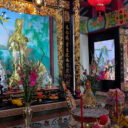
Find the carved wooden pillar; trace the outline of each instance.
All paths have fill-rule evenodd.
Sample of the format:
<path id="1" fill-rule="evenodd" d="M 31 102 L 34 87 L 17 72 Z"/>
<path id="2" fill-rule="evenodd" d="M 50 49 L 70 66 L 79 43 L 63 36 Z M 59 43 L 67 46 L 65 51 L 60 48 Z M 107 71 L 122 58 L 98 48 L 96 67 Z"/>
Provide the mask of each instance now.
<path id="1" fill-rule="evenodd" d="M 79 0 L 70 0 L 69 6 L 70 4 L 69 10 L 65 10 L 64 13 L 64 45 L 64 52 L 65 52 L 64 56 L 65 60 L 64 65 L 64 75 L 65 81 L 69 89 L 74 93 L 77 85 L 78 86 L 79 86 L 80 80 L 80 18 L 79 13 L 80 5 Z"/>
<path id="2" fill-rule="evenodd" d="M 80 5 L 79 0 L 75 0 L 74 3 L 74 54 L 75 52 L 74 56 L 75 70 L 75 80 L 74 85 L 75 83 L 76 88 L 80 86 L 80 17 L 79 13 Z"/>
<path id="3" fill-rule="evenodd" d="M 73 2 L 72 1 L 74 0 L 70 0 L 69 3 L 69 7 L 68 9 L 64 9 L 64 79 L 66 84 L 69 90 L 70 89 L 72 93 L 73 91 L 73 26 L 72 22 L 73 24 L 72 15 L 72 4 Z"/>

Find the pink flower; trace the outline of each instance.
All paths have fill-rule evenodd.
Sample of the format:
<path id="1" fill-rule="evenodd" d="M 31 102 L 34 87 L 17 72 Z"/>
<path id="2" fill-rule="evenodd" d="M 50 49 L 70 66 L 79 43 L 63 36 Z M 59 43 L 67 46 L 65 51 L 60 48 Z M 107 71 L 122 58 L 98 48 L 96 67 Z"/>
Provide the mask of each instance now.
<path id="1" fill-rule="evenodd" d="M 38 75 L 34 72 L 36 71 L 32 71 L 30 74 L 30 86 L 32 87 L 36 85 L 36 80 L 38 77 Z"/>
<path id="2" fill-rule="evenodd" d="M 31 88 L 32 87 L 36 85 L 36 80 L 31 80 L 30 83 Z"/>
<path id="3" fill-rule="evenodd" d="M 96 124 L 92 127 L 95 128 L 100 128 L 102 127 L 98 124 Z"/>
<path id="4" fill-rule="evenodd" d="M 34 72 L 36 71 L 32 71 L 30 74 L 30 80 L 32 78 L 33 79 L 34 78 L 35 79 L 39 76 Z"/>
<path id="5" fill-rule="evenodd" d="M 99 74 L 98 78 L 96 79 L 99 80 L 103 80 L 104 78 L 105 71 L 101 71 Z"/>

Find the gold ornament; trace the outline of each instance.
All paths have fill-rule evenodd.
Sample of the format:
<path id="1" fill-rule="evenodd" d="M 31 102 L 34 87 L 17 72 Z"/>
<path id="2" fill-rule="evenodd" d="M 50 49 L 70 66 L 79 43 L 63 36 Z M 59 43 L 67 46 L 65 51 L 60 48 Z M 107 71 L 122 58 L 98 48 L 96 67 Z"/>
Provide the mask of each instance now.
<path id="1" fill-rule="evenodd" d="M 43 6 L 40 7 L 40 13 L 38 13 L 38 9 L 36 7 L 33 3 L 22 0 L 2 0 L 2 3 L 0 0 L 0 8 L 5 8 L 11 11 L 14 11 L 20 13 L 25 13 L 33 15 L 48 16 L 53 16 L 55 18 L 56 22 L 57 37 L 58 53 L 58 64 L 59 72 L 59 76 L 62 76 L 63 72 L 62 73 L 63 69 L 63 58 L 64 58 L 62 53 L 63 51 L 63 8 L 60 7 L 60 8 L 45 7 Z M 47 0 L 47 4 L 51 5 L 51 0 Z M 13 44 L 12 42 L 11 46 L 11 48 Z M 8 81 L 12 81 L 11 79 Z M 15 75 L 12 76 L 15 77 Z M 16 47 L 15 50 L 17 49 Z M 57 1 L 59 0 L 55 0 Z M 65 6 L 64 8 L 66 8 Z M 12 50 L 14 50 L 13 48 Z"/>
<path id="2" fill-rule="evenodd" d="M 116 126 L 115 124 L 113 128 L 120 128 L 120 126 L 116 124 Z"/>
<path id="3" fill-rule="evenodd" d="M 91 128 L 91 127 L 88 123 L 84 123 L 84 128 Z"/>
<path id="4" fill-rule="evenodd" d="M 75 74 L 76 85 L 79 85 L 80 79 L 80 17 L 79 12 L 80 4 L 79 0 L 74 0 L 74 10 L 73 8 L 74 12 L 74 41 L 75 47 L 74 45 L 75 49 L 74 47 L 75 51 L 75 72 L 76 76 Z"/>

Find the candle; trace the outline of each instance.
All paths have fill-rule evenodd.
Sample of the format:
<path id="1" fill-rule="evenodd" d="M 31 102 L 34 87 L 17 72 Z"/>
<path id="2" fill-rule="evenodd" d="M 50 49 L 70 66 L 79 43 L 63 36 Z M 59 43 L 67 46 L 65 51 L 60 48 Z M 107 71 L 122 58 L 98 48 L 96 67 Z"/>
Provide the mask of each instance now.
<path id="1" fill-rule="evenodd" d="M 83 128 L 83 122 L 84 124 L 83 117 L 83 100 L 82 96 L 84 95 L 81 95 L 80 98 L 80 111 L 81 117 L 80 115 L 81 124 L 81 128 Z"/>

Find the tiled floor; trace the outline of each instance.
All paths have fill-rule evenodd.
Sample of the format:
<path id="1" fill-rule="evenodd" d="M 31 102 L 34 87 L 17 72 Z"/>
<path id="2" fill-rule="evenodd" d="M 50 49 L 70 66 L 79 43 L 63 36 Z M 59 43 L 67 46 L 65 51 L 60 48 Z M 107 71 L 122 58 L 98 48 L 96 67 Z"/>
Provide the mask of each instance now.
<path id="1" fill-rule="evenodd" d="M 47 112 L 43 113 L 42 112 L 36 113 L 33 114 L 32 122 L 37 123 L 41 121 L 42 123 L 41 123 L 42 125 L 44 121 L 51 119 L 53 119 L 57 117 L 57 118 L 69 115 L 69 112 L 65 110 L 66 111 L 62 110 L 64 111 L 60 110 L 62 111 L 58 110 L 54 110 L 54 112 L 50 113 Z M 22 128 L 21 126 L 24 122 L 23 116 L 22 115 L 20 116 L 11 117 L 7 118 L 1 118 L 0 121 L 0 128 Z M 20 127 L 15 127 L 15 126 L 19 126 Z"/>
<path id="2" fill-rule="evenodd" d="M 58 117 L 46 120 L 42 120 L 37 122 L 35 122 L 31 124 L 31 128 L 68 128 L 72 127 L 69 122 L 72 120 L 71 116 L 61 116 L 63 117 Z M 7 127 L 10 128 L 24 128 L 24 126 L 22 125 L 17 125 L 19 126 Z M 74 128 L 80 128 L 80 124 L 77 122 L 76 121 L 77 126 L 76 124 Z"/>

